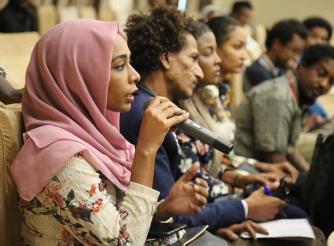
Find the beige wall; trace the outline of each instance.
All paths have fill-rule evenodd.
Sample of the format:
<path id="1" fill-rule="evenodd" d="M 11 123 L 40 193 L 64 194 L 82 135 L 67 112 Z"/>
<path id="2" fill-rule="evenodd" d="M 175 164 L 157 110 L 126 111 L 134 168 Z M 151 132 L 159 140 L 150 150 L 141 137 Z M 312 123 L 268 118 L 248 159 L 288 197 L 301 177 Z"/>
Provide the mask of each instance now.
<path id="1" fill-rule="evenodd" d="M 334 27 L 334 0 L 252 0 L 254 7 L 254 22 L 263 24 L 267 27 L 269 27 L 275 22 L 283 18 L 292 17 L 297 18 L 301 20 L 308 16 L 315 15 L 319 15 L 325 18 L 331 22 Z M 231 5 L 235 1 L 231 0 L 213 0 L 214 3 L 220 6 L 224 9 L 229 10 Z"/>

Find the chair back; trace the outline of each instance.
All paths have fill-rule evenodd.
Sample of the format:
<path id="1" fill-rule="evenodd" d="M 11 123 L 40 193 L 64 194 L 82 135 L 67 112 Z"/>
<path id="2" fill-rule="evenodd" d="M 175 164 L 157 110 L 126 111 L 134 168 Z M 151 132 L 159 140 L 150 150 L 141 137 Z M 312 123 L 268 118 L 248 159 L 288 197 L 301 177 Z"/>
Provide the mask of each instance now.
<path id="1" fill-rule="evenodd" d="M 8 105 L 0 104 L 0 182 L 0 239 L 1 245 L 19 246 L 21 242 L 20 229 L 20 215 L 18 207 L 18 196 L 15 184 L 11 175 L 10 166 L 17 154 L 22 144 L 22 129 L 21 104 L 16 104 Z"/>

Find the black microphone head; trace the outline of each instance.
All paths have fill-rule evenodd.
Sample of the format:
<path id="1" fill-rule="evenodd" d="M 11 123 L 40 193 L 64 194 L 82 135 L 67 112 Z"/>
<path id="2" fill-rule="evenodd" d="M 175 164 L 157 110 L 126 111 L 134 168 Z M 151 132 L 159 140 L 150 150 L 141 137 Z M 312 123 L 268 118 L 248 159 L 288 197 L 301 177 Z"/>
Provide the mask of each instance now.
<path id="1" fill-rule="evenodd" d="M 216 149 L 226 154 L 230 153 L 233 148 L 233 144 L 232 144 L 228 141 L 220 137 L 216 134 L 210 130 L 204 127 L 189 119 L 186 120 L 175 127 L 179 128 L 182 131 L 191 136 L 202 141 L 203 142 L 208 144 L 212 146 Z"/>
<path id="2" fill-rule="evenodd" d="M 228 142 L 223 139 L 219 137 L 217 137 L 217 138 L 212 145 L 214 148 L 226 154 L 228 154 L 232 151 L 233 147 L 233 144 Z"/>

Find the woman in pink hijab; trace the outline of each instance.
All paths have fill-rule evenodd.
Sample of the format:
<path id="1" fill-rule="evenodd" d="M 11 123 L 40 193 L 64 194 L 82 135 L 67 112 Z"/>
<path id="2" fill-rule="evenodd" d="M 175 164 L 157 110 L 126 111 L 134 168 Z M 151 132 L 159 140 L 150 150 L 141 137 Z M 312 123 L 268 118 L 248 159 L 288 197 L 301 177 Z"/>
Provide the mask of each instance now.
<path id="1" fill-rule="evenodd" d="M 58 25 L 41 38 L 34 48 L 26 76 L 26 84 L 22 102 L 24 123 L 26 130 L 24 137 L 25 142 L 12 166 L 12 171 L 21 199 L 21 206 L 23 218 L 22 231 L 25 244 L 30 245 L 119 245 L 143 245 L 153 216 L 162 221 L 173 215 L 186 215 L 200 210 L 206 204 L 207 186 L 203 180 L 197 181 L 195 185 L 189 184 L 198 167 L 194 167 L 177 182 L 166 200 L 157 204 L 158 192 L 152 189 L 154 163 L 156 152 L 170 128 L 186 119 L 189 115 L 165 98 L 157 97 L 151 102 L 146 110 L 135 152 L 134 147 L 123 138 L 119 131 L 119 112 L 126 112 L 130 110 L 137 88 L 135 84 L 139 79 L 139 75 L 130 64 L 130 52 L 126 43 L 126 38 L 116 22 L 105 22 L 90 20 L 75 20 Z"/>

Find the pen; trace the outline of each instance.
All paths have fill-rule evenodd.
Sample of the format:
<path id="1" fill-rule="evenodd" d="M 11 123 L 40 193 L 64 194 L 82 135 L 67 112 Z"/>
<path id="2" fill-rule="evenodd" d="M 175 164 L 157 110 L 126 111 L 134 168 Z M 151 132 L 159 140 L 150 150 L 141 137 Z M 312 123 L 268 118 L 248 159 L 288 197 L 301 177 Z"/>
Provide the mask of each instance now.
<path id="1" fill-rule="evenodd" d="M 272 192 L 269 187 L 265 184 L 263 186 L 265 194 L 269 196 L 272 196 Z"/>
<path id="2" fill-rule="evenodd" d="M 270 188 L 265 184 L 263 186 L 265 194 L 269 196 L 272 196 L 272 192 Z M 280 217 L 285 218 L 287 218 L 288 217 L 284 210 L 284 208 L 281 208 L 279 213 L 280 215 Z"/>

